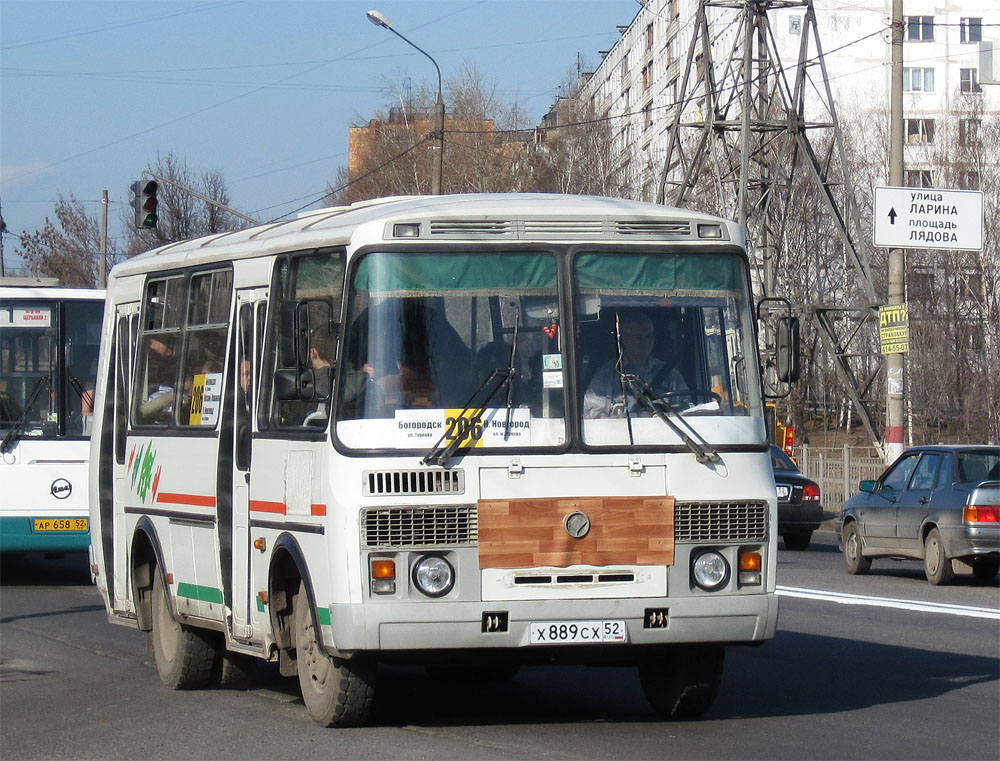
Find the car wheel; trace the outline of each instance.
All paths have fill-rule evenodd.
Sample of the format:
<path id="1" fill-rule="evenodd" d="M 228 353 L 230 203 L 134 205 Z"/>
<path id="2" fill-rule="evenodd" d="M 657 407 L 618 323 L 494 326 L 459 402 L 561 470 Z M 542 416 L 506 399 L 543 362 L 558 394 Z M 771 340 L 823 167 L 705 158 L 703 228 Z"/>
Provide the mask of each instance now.
<path id="1" fill-rule="evenodd" d="M 786 549 L 793 551 L 803 551 L 807 549 L 811 540 L 812 532 L 806 532 L 802 533 L 791 533 L 783 534 L 782 538 Z"/>
<path id="2" fill-rule="evenodd" d="M 363 656 L 347 660 L 331 656 L 320 646 L 304 583 L 302 583 L 295 601 L 296 657 L 298 677 L 304 703 L 312 719 L 322 727 L 348 727 L 363 724 L 370 714 L 374 696 L 375 666 Z"/>
<path id="3" fill-rule="evenodd" d="M 946 557 L 944 548 L 940 533 L 937 528 L 933 528 L 926 537 L 924 545 L 924 554 L 925 574 L 928 581 L 933 585 L 947 585 L 953 581 L 954 573 L 951 560 Z"/>
<path id="4" fill-rule="evenodd" d="M 856 522 L 850 522 L 843 528 L 843 551 L 846 571 L 852 575 L 862 575 L 867 574 L 871 566 L 871 558 L 862 555 L 862 543 Z"/>
<path id="5" fill-rule="evenodd" d="M 978 558 L 973 561 L 973 572 L 976 579 L 983 581 L 988 581 L 993 579 L 1000 570 L 1000 558 Z"/>
<path id="6" fill-rule="evenodd" d="M 662 719 L 685 719 L 698 717 L 712 706 L 720 686 L 723 672 L 725 649 L 720 645 L 672 645 L 661 650 L 638 665 L 638 670 L 641 686 L 650 705 Z"/>

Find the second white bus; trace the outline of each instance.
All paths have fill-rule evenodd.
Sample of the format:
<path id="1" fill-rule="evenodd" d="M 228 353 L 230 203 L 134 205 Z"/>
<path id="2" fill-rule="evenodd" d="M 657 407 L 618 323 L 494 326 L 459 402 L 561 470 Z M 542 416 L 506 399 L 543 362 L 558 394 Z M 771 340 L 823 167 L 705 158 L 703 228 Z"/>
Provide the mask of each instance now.
<path id="1" fill-rule="evenodd" d="M 50 553 L 86 550 L 90 544 L 87 482 L 93 400 L 104 306 L 104 291 L 58 287 L 22 278 L 4 278 L 0 280 L 0 553 L 19 553 L 35 551 Z"/>
<path id="2" fill-rule="evenodd" d="M 776 499 L 769 459 L 747 257 L 741 227 L 719 218 L 651 204 L 576 196 L 464 195 L 384 199 L 306 214 L 298 219 L 166 246 L 118 265 L 111 274 L 96 404 L 91 469 L 92 568 L 112 621 L 148 631 L 160 679 L 177 689 L 235 680 L 261 658 L 278 662 L 282 674 L 298 676 L 307 711 L 322 726 L 364 723 L 373 704 L 378 662 L 416 663 L 473 677 L 511 676 L 522 663 L 635 664 L 650 704 L 664 717 L 698 716 L 711 706 L 720 684 L 726 645 L 760 644 L 775 633 Z"/>

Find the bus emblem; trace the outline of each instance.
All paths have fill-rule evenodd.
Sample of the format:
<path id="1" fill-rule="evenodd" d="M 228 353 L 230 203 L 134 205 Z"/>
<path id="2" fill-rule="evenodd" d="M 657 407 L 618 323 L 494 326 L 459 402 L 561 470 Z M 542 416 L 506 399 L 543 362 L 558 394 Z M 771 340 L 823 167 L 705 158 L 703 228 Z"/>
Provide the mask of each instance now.
<path id="1" fill-rule="evenodd" d="M 589 533 L 591 526 L 590 518 L 583 512 L 577 511 L 566 516 L 564 520 L 564 528 L 571 537 L 577 539 L 581 539 Z"/>
<path id="2" fill-rule="evenodd" d="M 71 483 L 67 480 L 63 478 L 58 478 L 50 485 L 50 494 L 57 499 L 63 500 L 70 496 L 73 488 Z"/>

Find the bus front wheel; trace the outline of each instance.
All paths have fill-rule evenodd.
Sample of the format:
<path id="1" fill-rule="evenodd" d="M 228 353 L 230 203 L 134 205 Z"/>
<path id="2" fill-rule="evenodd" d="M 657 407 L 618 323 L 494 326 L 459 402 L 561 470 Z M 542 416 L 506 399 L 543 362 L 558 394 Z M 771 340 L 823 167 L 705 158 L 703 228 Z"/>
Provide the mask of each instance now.
<path id="1" fill-rule="evenodd" d="M 681 645 L 669 646 L 639 665 L 638 670 L 641 685 L 648 702 L 657 714 L 663 719 L 686 719 L 698 717 L 712 707 L 720 686 L 723 670 L 725 652 L 723 645 Z"/>
<path id="2" fill-rule="evenodd" d="M 366 721 L 370 713 L 374 695 L 375 666 L 361 656 L 346 660 L 331 656 L 320 646 L 304 583 L 301 582 L 295 604 L 295 639 L 297 672 L 304 703 L 312 719 L 321 726 L 328 727 L 358 726 Z"/>
<path id="3" fill-rule="evenodd" d="M 152 628 L 149 635 L 152 652 L 161 681 L 167 686 L 174 690 L 195 689 L 207 686 L 212 677 L 217 651 L 213 634 L 208 631 L 182 625 L 173 619 L 160 573 L 154 572 L 152 596 Z"/>

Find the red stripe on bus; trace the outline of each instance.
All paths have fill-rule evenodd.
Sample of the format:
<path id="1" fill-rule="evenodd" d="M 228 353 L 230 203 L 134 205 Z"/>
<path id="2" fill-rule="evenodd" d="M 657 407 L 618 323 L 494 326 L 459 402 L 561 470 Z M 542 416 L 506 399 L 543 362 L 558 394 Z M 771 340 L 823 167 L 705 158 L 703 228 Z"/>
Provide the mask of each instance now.
<path id="1" fill-rule="evenodd" d="M 280 502 L 257 500 L 250 500 L 249 507 L 252 512 L 264 512 L 282 514 L 286 514 L 286 507 L 284 503 Z"/>
<path id="2" fill-rule="evenodd" d="M 211 496 L 194 495 L 175 493 L 160 492 L 155 499 L 159 503 L 165 503 L 207 507 L 216 507 L 216 498 Z"/>
<path id="3" fill-rule="evenodd" d="M 326 504 L 311 504 L 311 515 L 316 516 L 326 516 Z"/>

